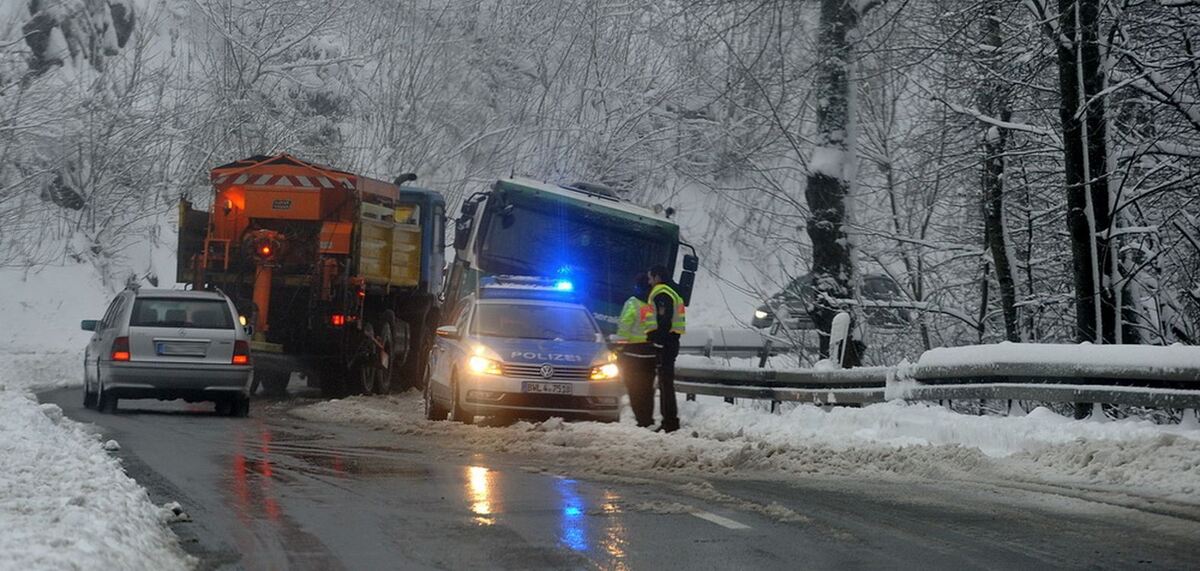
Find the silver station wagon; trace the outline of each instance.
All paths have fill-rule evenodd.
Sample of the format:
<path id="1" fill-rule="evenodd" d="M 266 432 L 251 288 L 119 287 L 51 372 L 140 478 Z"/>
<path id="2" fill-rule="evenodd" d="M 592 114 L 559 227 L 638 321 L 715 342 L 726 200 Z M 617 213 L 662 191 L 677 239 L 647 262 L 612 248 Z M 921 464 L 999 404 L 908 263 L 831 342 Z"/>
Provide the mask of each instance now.
<path id="1" fill-rule="evenodd" d="M 232 302 L 220 292 L 140 289 L 130 288 L 118 294 L 101 320 L 82 320 L 81 328 L 94 333 L 85 351 L 84 374 L 84 405 L 105 412 L 115 411 L 119 399 L 183 399 L 189 402 L 214 401 L 220 414 L 245 417 L 249 410 L 249 390 L 252 373 L 248 335 Z"/>

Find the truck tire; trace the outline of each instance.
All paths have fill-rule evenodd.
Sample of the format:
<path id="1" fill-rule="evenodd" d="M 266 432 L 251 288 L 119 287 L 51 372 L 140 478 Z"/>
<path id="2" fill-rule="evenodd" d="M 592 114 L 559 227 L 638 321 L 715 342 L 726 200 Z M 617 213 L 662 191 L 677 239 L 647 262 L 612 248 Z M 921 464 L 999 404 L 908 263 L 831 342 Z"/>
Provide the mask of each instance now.
<path id="1" fill-rule="evenodd" d="M 410 342 L 408 356 L 401 370 L 402 386 L 423 389 L 428 378 L 425 374 L 425 370 L 430 358 L 434 340 L 434 332 L 436 328 L 436 321 L 430 314 L 423 326 L 420 321 L 416 321 L 416 326 L 409 329 Z"/>
<path id="2" fill-rule="evenodd" d="M 354 382 L 353 390 L 359 394 L 368 395 L 374 394 L 378 382 L 379 370 L 375 342 L 375 327 L 369 322 L 363 325 L 362 333 L 363 337 L 362 344 L 366 350 L 360 353 L 351 372 L 351 378 Z"/>
<path id="3" fill-rule="evenodd" d="M 380 386 L 375 387 L 378 394 L 385 394 L 407 388 L 404 381 L 403 374 L 409 354 L 409 328 L 407 323 L 398 319 L 393 311 L 388 310 L 383 313 L 380 326 L 380 340 L 389 351 L 388 367 L 381 372 L 380 379 Z"/>
<path id="4" fill-rule="evenodd" d="M 291 374 L 290 372 L 272 372 L 264 374 L 261 382 L 265 396 L 279 397 L 286 396 Z"/>

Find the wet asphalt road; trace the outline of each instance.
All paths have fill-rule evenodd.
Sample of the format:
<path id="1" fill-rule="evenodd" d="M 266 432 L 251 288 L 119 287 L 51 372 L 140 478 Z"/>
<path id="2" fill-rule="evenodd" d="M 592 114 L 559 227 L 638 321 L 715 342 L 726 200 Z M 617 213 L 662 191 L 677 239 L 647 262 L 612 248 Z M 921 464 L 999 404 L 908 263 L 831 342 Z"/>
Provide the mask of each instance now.
<path id="1" fill-rule="evenodd" d="M 185 549 L 200 559 L 202 569 L 731 569 L 887 568 L 958 569 L 989 568 L 1194 568 L 1200 552 L 1200 517 L 1163 515 L 1072 498 L 1050 491 L 928 482 L 902 483 L 798 478 L 788 484 L 754 480 L 712 480 L 705 493 L 680 493 L 679 481 L 585 480 L 546 472 L 536 458 L 473 452 L 439 437 L 403 435 L 353 426 L 315 423 L 288 416 L 286 408 L 311 401 L 255 401 L 249 420 L 213 416 L 211 405 L 122 400 L 118 414 L 104 415 L 82 408 L 79 388 L 41 394 L 76 420 L 97 424 L 105 436 L 121 442 L 120 457 L 128 473 L 146 487 L 155 502 L 179 501 L 193 521 L 172 524 Z M 801 516 L 780 518 L 779 505 Z"/>

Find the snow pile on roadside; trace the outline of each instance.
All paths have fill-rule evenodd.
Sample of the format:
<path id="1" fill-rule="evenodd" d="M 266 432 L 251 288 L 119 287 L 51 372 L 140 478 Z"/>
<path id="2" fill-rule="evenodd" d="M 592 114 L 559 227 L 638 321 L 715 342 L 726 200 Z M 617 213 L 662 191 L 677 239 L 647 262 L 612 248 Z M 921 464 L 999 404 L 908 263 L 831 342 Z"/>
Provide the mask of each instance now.
<path id="1" fill-rule="evenodd" d="M 83 426 L 64 418 L 56 404 L 39 405 L 27 392 L 0 385 L 0 464 L 5 466 L 0 475 L 0 567 L 14 569 L 53 569 L 76 568 L 111 569 L 183 569 L 191 566 L 191 559 L 178 548 L 176 538 L 162 523 L 159 509 L 150 502 L 144 490 L 122 472 L 119 463 L 104 452 L 95 435 L 88 433 Z"/>
<path id="2" fill-rule="evenodd" d="M 784 476 L 791 474 L 894 476 L 958 479 L 1014 479 L 1116 488 L 1184 501 L 1200 502 L 1200 431 L 1177 426 L 1162 426 L 1139 420 L 1104 422 L 1070 420 L 1041 408 L 1023 417 L 966 416 L 935 406 L 888 403 L 856 409 L 800 406 L 775 415 L 750 407 L 714 403 L 680 402 L 684 429 L 674 435 L 657 434 L 633 426 L 627 417 L 621 424 L 570 423 L 555 419 L 540 423 L 521 422 L 505 427 L 476 427 L 424 421 L 419 394 L 385 398 L 354 398 L 320 403 L 292 411 L 303 418 L 374 425 L 409 434 L 449 435 L 460 447 L 537 454 L 559 460 L 565 468 L 598 473 L 629 475 L 682 472 L 725 475 Z"/>
<path id="3" fill-rule="evenodd" d="M 100 319 L 110 298 L 89 266 L 48 267 L 28 274 L 9 270 L 0 272 L 0 290 L 6 293 L 0 305 L 6 328 L 0 332 L 0 467 L 0 569 L 187 569 L 194 561 L 179 549 L 175 535 L 166 527 L 164 511 L 152 504 L 144 490 L 124 473 L 120 465 L 85 426 L 64 417 L 61 408 L 52 404 L 38 405 L 32 392 L 39 389 L 82 385 L 82 351 L 91 334 L 79 329 L 80 319 Z"/>
<path id="4" fill-rule="evenodd" d="M 10 268 L 0 271 L 0 288 L 5 294 L 0 301 L 0 313 L 3 317 L 5 326 L 0 332 L 0 347 L 7 353 L 51 353 L 63 351 L 82 351 L 92 334 L 80 329 L 80 320 L 101 318 L 113 294 L 105 290 L 93 267 L 89 265 L 71 265 L 67 266 L 47 266 L 26 272 Z"/>

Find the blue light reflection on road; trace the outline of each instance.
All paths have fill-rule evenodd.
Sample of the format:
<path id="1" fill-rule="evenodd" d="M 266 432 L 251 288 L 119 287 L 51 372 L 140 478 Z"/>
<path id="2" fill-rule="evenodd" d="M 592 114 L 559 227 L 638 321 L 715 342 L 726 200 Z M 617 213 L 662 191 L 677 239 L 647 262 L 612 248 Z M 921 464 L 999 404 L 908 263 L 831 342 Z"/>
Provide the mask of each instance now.
<path id="1" fill-rule="evenodd" d="M 560 542 L 575 551 L 585 552 L 589 550 L 586 515 L 584 508 L 584 502 L 576 490 L 577 481 L 567 478 L 561 478 L 555 484 L 555 488 L 558 493 L 560 501 Z"/>

